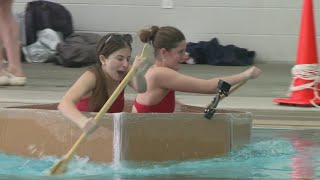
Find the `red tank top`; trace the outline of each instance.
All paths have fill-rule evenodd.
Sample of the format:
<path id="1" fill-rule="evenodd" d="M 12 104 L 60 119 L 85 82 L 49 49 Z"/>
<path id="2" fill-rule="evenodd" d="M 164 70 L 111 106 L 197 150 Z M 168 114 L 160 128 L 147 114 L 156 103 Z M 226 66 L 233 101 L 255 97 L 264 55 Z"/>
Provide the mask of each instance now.
<path id="1" fill-rule="evenodd" d="M 157 104 L 156 105 L 152 105 L 148 106 L 149 105 L 145 105 L 139 104 L 135 99 L 134 105 L 138 113 L 150 113 L 154 112 L 163 113 L 170 113 L 174 112 L 175 108 L 175 91 L 171 90 L 170 90 L 166 96 Z"/>
<path id="2" fill-rule="evenodd" d="M 119 95 L 107 112 L 109 113 L 113 113 L 122 112 L 124 108 L 124 89 Z M 89 104 L 90 100 L 89 96 L 88 98 L 83 98 L 79 100 L 76 104 L 77 109 L 80 111 L 86 111 L 86 112 L 90 111 Z"/>

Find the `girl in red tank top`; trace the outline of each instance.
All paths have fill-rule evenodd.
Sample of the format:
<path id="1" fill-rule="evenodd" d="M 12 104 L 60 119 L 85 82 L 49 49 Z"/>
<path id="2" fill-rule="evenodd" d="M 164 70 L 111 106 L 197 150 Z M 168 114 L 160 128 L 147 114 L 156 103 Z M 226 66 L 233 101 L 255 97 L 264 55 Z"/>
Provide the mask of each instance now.
<path id="1" fill-rule="evenodd" d="M 115 101 L 112 105 L 107 112 L 109 113 L 113 113 L 122 112 L 124 108 L 124 89 L 119 95 Z M 89 112 L 91 111 L 90 104 L 90 98 L 88 97 L 86 98 L 81 98 L 76 104 L 76 106 L 79 111 Z M 97 112 L 96 110 L 95 112 Z"/>
<path id="2" fill-rule="evenodd" d="M 169 113 L 174 112 L 175 108 L 175 91 L 170 90 L 168 93 L 158 104 L 154 105 L 144 105 L 137 102 L 137 100 L 134 101 L 134 107 L 135 107 L 137 112 L 140 113 L 158 112 L 159 113 Z"/>
<path id="3" fill-rule="evenodd" d="M 144 113 L 151 112 L 164 112 L 168 113 L 174 111 L 175 102 L 174 92 L 176 91 L 194 93 L 213 94 L 218 93 L 218 88 L 217 90 L 219 80 L 223 80 L 232 85 L 235 85 L 249 79 L 257 78 L 261 74 L 261 70 L 255 67 L 250 68 L 241 73 L 224 77 L 205 79 L 196 78 L 181 74 L 178 71 L 180 63 L 184 62 L 189 59 L 187 52 L 186 54 L 187 43 L 184 34 L 177 28 L 170 26 L 159 27 L 157 26 L 153 26 L 148 29 L 144 29 L 140 31 L 140 40 L 145 43 L 150 43 L 153 45 L 155 53 L 154 54 L 155 62 L 153 68 L 149 69 L 145 76 L 147 81 L 147 92 L 138 94 L 134 104 L 133 111 Z M 164 97 L 159 100 L 159 96 Z M 194 54 L 190 54 L 191 58 Z"/>
<path id="4" fill-rule="evenodd" d="M 132 37 L 128 34 L 123 35 L 111 33 L 101 38 L 97 45 L 96 50 L 97 63 L 84 72 L 80 77 L 66 93 L 58 106 L 58 108 L 64 116 L 75 122 L 78 126 L 88 132 L 95 124 L 92 118 L 88 118 L 80 111 L 85 111 L 98 112 L 103 106 L 123 79 L 124 79 L 129 69 L 129 60 L 131 56 L 132 49 L 131 47 Z M 128 83 L 132 88 L 138 92 L 146 92 L 146 83 L 144 77 L 143 71 L 139 71 Z M 111 113 L 122 112 L 124 108 L 124 89 L 107 112 Z M 141 61 L 141 57 L 136 57 L 133 63 L 134 68 L 135 67 L 139 66 Z"/>

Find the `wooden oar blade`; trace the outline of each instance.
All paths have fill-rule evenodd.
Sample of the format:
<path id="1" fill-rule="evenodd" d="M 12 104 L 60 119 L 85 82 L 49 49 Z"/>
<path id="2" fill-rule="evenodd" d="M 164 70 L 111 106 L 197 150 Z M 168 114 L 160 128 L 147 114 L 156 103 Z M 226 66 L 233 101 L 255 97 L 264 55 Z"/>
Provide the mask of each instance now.
<path id="1" fill-rule="evenodd" d="M 62 159 L 55 164 L 49 169 L 49 174 L 52 175 L 60 175 L 66 172 L 68 164 L 68 160 L 66 159 Z"/>
<path id="2" fill-rule="evenodd" d="M 50 168 L 49 170 L 49 174 L 52 175 L 58 175 L 62 174 L 67 171 L 68 164 L 72 157 L 75 153 L 78 148 L 86 139 L 88 135 L 86 132 L 84 132 L 72 147 L 64 157 Z M 100 112 L 102 111 L 101 109 Z"/>
<path id="3" fill-rule="evenodd" d="M 144 48 L 142 52 L 142 55 L 143 57 L 154 58 L 154 49 L 151 44 L 147 43 L 144 45 Z"/>
<path id="4" fill-rule="evenodd" d="M 151 44 L 147 43 L 145 43 L 141 54 L 142 57 L 146 58 L 145 61 L 150 65 L 152 65 L 153 64 L 155 59 L 154 56 L 154 49 Z"/>

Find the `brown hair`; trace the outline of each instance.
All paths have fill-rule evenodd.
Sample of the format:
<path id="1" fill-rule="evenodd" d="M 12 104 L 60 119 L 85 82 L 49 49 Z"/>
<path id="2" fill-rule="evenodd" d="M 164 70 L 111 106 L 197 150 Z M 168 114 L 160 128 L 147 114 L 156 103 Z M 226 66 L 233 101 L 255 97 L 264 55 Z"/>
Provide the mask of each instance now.
<path id="1" fill-rule="evenodd" d="M 98 43 L 96 47 L 96 58 L 97 62 L 87 70 L 91 71 L 96 77 L 96 85 L 91 96 L 89 105 L 90 109 L 90 111 L 95 111 L 95 112 L 99 111 L 108 99 L 109 97 L 106 81 L 105 75 L 102 69 L 102 64 L 98 56 L 103 55 L 107 58 L 113 53 L 118 50 L 124 48 L 128 47 L 132 50 L 131 44 L 126 42 L 127 41 L 121 41 L 121 43 L 117 42 L 114 41 L 109 39 L 107 43 L 106 44 L 106 40 L 115 33 L 110 33 L 101 38 Z"/>
<path id="2" fill-rule="evenodd" d="M 170 49 L 175 48 L 176 48 L 181 41 L 185 40 L 185 37 L 183 33 L 178 29 L 174 27 L 170 26 L 159 27 L 157 26 L 152 26 L 152 27 L 148 29 L 144 29 L 140 31 L 140 40 L 145 43 L 151 43 L 153 46 L 155 50 L 155 56 L 159 55 L 158 54 L 158 51 L 162 48 L 164 48 L 169 51 Z"/>

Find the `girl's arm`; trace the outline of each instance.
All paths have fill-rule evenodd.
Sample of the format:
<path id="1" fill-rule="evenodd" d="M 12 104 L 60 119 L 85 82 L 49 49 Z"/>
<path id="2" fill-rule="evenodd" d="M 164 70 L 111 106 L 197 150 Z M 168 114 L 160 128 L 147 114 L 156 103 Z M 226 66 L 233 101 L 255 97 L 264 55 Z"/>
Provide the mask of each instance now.
<path id="1" fill-rule="evenodd" d="M 83 97 L 90 95 L 91 91 L 94 89 L 95 85 L 96 79 L 95 75 L 91 72 L 90 71 L 86 71 L 85 73 L 80 76 L 80 77 L 66 93 L 63 97 L 61 101 L 58 106 L 58 108 L 62 113 L 64 116 L 71 120 L 75 123 L 81 128 L 83 129 L 86 125 L 88 121 L 88 118 L 81 113 L 77 108 L 75 104 L 77 102 Z"/>
<path id="2" fill-rule="evenodd" d="M 232 85 L 234 85 L 246 80 L 257 77 L 261 74 L 261 70 L 255 67 L 252 67 L 245 71 L 238 74 L 233 75 L 229 76 L 214 78 L 207 80 L 192 77 L 181 74 L 178 72 L 168 68 L 161 67 L 157 67 L 152 70 L 148 76 L 148 78 L 152 78 L 151 82 L 157 83 L 157 87 L 167 89 L 171 89 L 177 91 L 193 93 L 213 94 L 218 92 L 217 86 L 220 79 L 225 81 Z"/>

